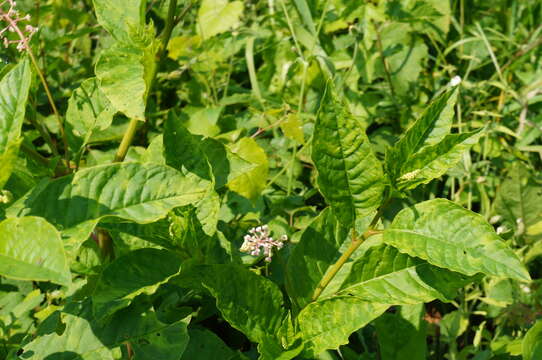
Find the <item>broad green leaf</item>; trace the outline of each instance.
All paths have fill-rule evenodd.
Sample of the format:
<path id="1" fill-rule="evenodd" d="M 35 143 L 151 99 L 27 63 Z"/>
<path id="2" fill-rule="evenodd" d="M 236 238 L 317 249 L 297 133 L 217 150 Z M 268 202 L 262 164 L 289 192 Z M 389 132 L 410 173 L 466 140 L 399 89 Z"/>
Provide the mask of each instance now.
<path id="1" fill-rule="evenodd" d="M 102 51 L 95 67 L 96 76 L 99 81 L 100 89 L 109 100 L 115 109 L 121 112 L 131 119 L 136 119 L 141 121 L 145 121 L 145 113 L 146 101 L 150 87 L 150 83 L 156 66 L 154 61 L 154 57 L 156 53 L 156 46 L 152 43 L 139 47 L 117 43 L 107 49 Z"/>
<path id="2" fill-rule="evenodd" d="M 327 208 L 317 217 L 313 221 L 304 231 L 299 242 L 294 249 L 288 260 L 286 275 L 286 287 L 293 302 L 301 309 L 311 302 L 311 299 L 318 285 L 328 270 L 337 260 L 341 254 L 341 247 L 349 238 L 349 229 L 341 225 L 337 220 L 330 208 Z M 335 278 L 338 279 L 345 278 L 343 272 L 348 273 L 346 265 Z"/>
<path id="3" fill-rule="evenodd" d="M 523 340 L 522 348 L 522 352 L 523 360 L 536 360 L 542 358 L 542 321 L 538 320 L 532 328 L 528 331 Z"/>
<path id="4" fill-rule="evenodd" d="M 128 44 L 132 39 L 131 33 L 144 25 L 145 17 L 144 13 L 145 9 L 146 1 L 138 0 L 93 0 L 96 16 L 100 25 L 101 25 L 117 40 Z"/>
<path id="5" fill-rule="evenodd" d="M 516 229 L 517 234 L 538 237 L 542 234 L 542 194 L 541 185 L 537 183 L 533 180 L 533 175 L 525 166 L 516 161 L 509 170 L 503 182 L 498 190 L 494 208 L 495 213 L 503 217 L 503 224 L 511 229 Z"/>
<path id="6" fill-rule="evenodd" d="M 189 334 L 190 340 L 181 360 L 242 360 L 247 358 L 239 352 L 231 349 L 216 335 L 212 332 L 206 329 L 190 329 Z"/>
<path id="7" fill-rule="evenodd" d="M 0 185 L 1 190 L 11 175 L 21 141 L 20 137 L 25 114 L 26 106 L 31 80 L 31 70 L 28 60 L 24 59 L 4 76 L 0 81 Z"/>
<path id="8" fill-rule="evenodd" d="M 189 175 L 185 176 L 170 167 L 154 164 L 126 163 L 117 163 L 88 168 L 79 171 L 75 174 L 56 179 L 36 189 L 29 196 L 13 206 L 11 216 L 34 215 L 43 217 L 62 231 L 64 237 L 69 238 L 65 245 L 72 255 L 87 237 L 101 219 L 108 217 L 116 217 L 140 223 L 150 223 L 165 217 L 172 208 L 199 202 L 208 191 L 211 184 Z"/>
<path id="9" fill-rule="evenodd" d="M 68 285 L 71 281 L 71 275 L 60 234 L 53 226 L 43 219 L 38 217 L 23 217 L 21 218 L 10 218 L 0 222 L 0 275 L 21 280 L 44 281 L 50 281 L 57 284 Z"/>
<path id="10" fill-rule="evenodd" d="M 131 344 L 134 352 L 134 359 L 149 360 L 159 359 L 170 360 L 178 360 L 186 348 L 189 338 L 187 330 L 188 318 L 169 324 L 163 323 L 158 320 L 155 313 L 149 310 L 132 307 L 119 311 L 106 321 L 97 321 L 92 314 L 90 303 L 86 301 L 82 303 L 70 303 L 60 312 L 55 313 L 38 328 L 38 336 L 27 344 L 23 344 L 23 352 L 18 359 L 52 359 L 81 360 L 111 360 L 120 358 L 121 349 L 127 341 Z M 51 328 L 50 322 L 64 323 L 59 329 Z"/>
<path id="11" fill-rule="evenodd" d="M 379 352 L 382 360 L 401 360 L 405 359 L 414 360 L 425 360 L 427 348 L 426 341 L 426 322 L 422 320 L 425 312 L 424 304 L 418 304 L 416 305 L 404 305 L 400 307 L 399 311 L 393 314 L 389 313 L 385 313 L 375 321 L 380 351 Z"/>
<path id="12" fill-rule="evenodd" d="M 389 306 L 376 303 L 366 302 L 355 297 L 345 296 L 338 296 L 309 304 L 309 305 L 302 310 L 298 317 L 299 326 L 301 335 L 306 344 L 304 353 L 307 357 L 312 358 L 327 349 L 336 349 L 341 345 L 348 343 L 348 339 L 351 334 L 382 314 Z"/>
<path id="13" fill-rule="evenodd" d="M 185 285 L 200 286 L 208 290 L 212 296 L 216 298 L 216 305 L 225 320 L 233 327 L 244 333 L 251 341 L 258 342 L 269 341 L 278 331 L 286 314 L 284 309 L 283 296 L 279 288 L 271 281 L 255 273 L 244 267 L 236 265 L 210 265 L 197 267 L 180 276 L 177 281 Z"/>
<path id="14" fill-rule="evenodd" d="M 428 106 L 423 113 L 406 132 L 400 140 L 390 149 L 386 155 L 386 169 L 393 183 L 401 176 L 405 174 L 402 170 L 403 165 L 424 147 L 437 144 L 450 132 L 454 113 L 453 108 L 457 99 L 457 88 L 441 95 Z"/>
<path id="15" fill-rule="evenodd" d="M 442 176 L 449 169 L 456 165 L 461 159 L 464 152 L 468 150 L 471 146 L 477 143 L 482 133 L 480 130 L 468 133 L 456 134 L 447 135 L 442 141 L 437 144 L 425 147 L 406 161 L 401 167 L 400 176 L 397 180 L 397 188 L 404 190 L 412 189 L 421 184 L 425 184 L 436 178 Z"/>
<path id="16" fill-rule="evenodd" d="M 116 259 L 103 270 L 97 283 L 92 297 L 95 316 L 99 318 L 109 315 L 119 309 L 128 306 L 137 295 L 154 293 L 160 285 L 166 282 L 172 277 L 178 274 L 181 268 L 181 260 L 172 252 L 165 250 L 161 250 L 148 248 L 138 250 L 131 252 L 126 255 Z"/>
<path id="17" fill-rule="evenodd" d="M 244 173 L 229 181 L 227 185 L 229 189 L 236 192 L 245 197 L 253 200 L 259 196 L 265 187 L 269 169 L 268 159 L 264 150 L 258 145 L 254 139 L 250 138 L 243 138 L 229 147 L 230 151 L 245 161 L 257 165 L 253 169 L 248 172 Z"/>
<path id="18" fill-rule="evenodd" d="M 353 264 L 349 274 L 341 286 L 339 294 L 352 295 L 362 300 L 393 305 L 400 304 L 414 304 L 431 301 L 437 299 L 444 301 L 452 300 L 456 295 L 456 291 L 472 281 L 461 274 L 433 266 L 422 260 L 401 253 L 391 246 L 383 244 L 379 246 L 371 247 L 359 258 Z"/>
<path id="19" fill-rule="evenodd" d="M 110 126 L 116 111 L 113 109 L 112 105 L 98 87 L 98 82 L 96 78 L 91 78 L 84 81 L 79 88 L 74 91 L 68 102 L 68 108 L 66 114 L 66 132 L 70 148 L 75 153 L 80 152 L 82 147 L 87 144 L 94 130 L 103 130 Z"/>
<path id="20" fill-rule="evenodd" d="M 404 209 L 397 214 L 392 223 L 384 232 L 384 242 L 393 246 L 403 253 L 423 259 L 436 266 L 445 268 L 471 276 L 480 273 L 492 276 L 507 277 L 526 281 L 530 280 L 529 274 L 513 251 L 505 244 L 481 215 L 472 212 L 450 201 L 443 199 L 433 199 Z"/>
<path id="21" fill-rule="evenodd" d="M 203 0 L 198 13 L 197 23 L 198 31 L 201 35 L 203 39 L 207 39 L 213 36 L 237 27 L 240 25 L 240 18 L 243 12 L 243 3 L 240 1 L 236 1 L 228 2 L 228 0 Z"/>
<path id="22" fill-rule="evenodd" d="M 318 172 L 318 183 L 320 190 L 343 225 L 350 226 L 358 219 L 362 218 L 376 210 L 382 201 L 382 195 L 385 185 L 385 181 L 381 164 L 372 151 L 370 143 L 359 121 L 353 117 L 339 100 L 329 87 L 322 101 L 315 125 L 312 149 L 312 157 Z"/>
<path id="23" fill-rule="evenodd" d="M 18 140 L 21 134 L 21 130 L 25 114 L 27 100 L 31 78 L 31 70 L 28 60 L 24 59 L 3 77 L 0 81 L 0 154 L 4 153 L 9 144 Z"/>

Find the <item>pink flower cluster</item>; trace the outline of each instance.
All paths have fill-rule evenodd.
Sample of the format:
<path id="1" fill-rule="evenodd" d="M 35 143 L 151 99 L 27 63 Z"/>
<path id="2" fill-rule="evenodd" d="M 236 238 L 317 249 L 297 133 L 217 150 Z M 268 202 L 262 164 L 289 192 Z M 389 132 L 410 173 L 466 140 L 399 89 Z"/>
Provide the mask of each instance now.
<path id="1" fill-rule="evenodd" d="M 17 44 L 17 50 L 22 51 L 28 49 L 28 44 L 32 36 L 37 32 L 37 28 L 27 24 L 22 31 L 17 23 L 31 20 L 30 19 L 30 15 L 22 16 L 19 13 L 15 8 L 16 4 L 16 0 L 5 0 L 0 3 L 0 21 L 7 23 L 6 27 L 0 29 L 0 39 L 6 48 L 11 44 Z M 9 39 L 6 34 L 7 32 L 16 33 L 19 39 L 13 40 Z M 8 11 L 4 10 L 6 3 L 8 7 Z"/>
<path id="2" fill-rule="evenodd" d="M 273 252 L 273 248 L 281 249 L 285 240 L 286 242 L 288 238 L 286 235 L 282 235 L 279 240 L 274 240 L 270 235 L 269 229 L 267 225 L 263 225 L 250 229 L 248 234 L 244 236 L 244 242 L 239 250 L 254 256 L 259 256 L 262 251 L 265 256 L 265 261 L 269 262 L 272 260 Z"/>

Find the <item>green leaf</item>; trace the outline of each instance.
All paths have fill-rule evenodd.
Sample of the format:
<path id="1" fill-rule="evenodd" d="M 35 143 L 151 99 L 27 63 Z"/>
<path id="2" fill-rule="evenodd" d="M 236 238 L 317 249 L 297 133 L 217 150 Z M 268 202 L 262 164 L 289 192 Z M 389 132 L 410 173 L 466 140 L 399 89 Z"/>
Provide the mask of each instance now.
<path id="1" fill-rule="evenodd" d="M 298 114 L 292 113 L 287 116 L 286 120 L 285 120 L 279 124 L 283 132 L 286 137 L 296 141 L 300 144 L 304 144 L 303 123 Z"/>
<path id="2" fill-rule="evenodd" d="M 210 265 L 197 267 L 179 277 L 181 284 L 186 283 L 196 286 L 201 286 L 209 291 L 216 300 L 216 305 L 225 320 L 233 327 L 244 333 L 250 340 L 258 343 L 268 341 L 277 333 L 281 326 L 285 313 L 282 293 L 278 287 L 271 281 L 255 273 L 244 267 L 236 265 Z"/>
<path id="3" fill-rule="evenodd" d="M 187 331 L 188 318 L 169 324 L 161 323 L 152 311 L 131 307 L 118 312 L 105 322 L 96 320 L 92 315 L 90 302 L 86 301 L 82 303 L 70 303 L 63 310 L 52 315 L 38 328 L 38 336 L 27 344 L 23 344 L 23 353 L 17 358 L 83 360 L 109 360 L 118 359 L 120 354 L 120 347 L 124 347 L 126 342 L 130 343 L 134 352 L 134 359 L 149 360 L 157 359 L 172 360 L 178 360 L 186 347 L 189 339 Z M 58 329 L 50 328 L 50 323 L 56 321 Z"/>
<path id="4" fill-rule="evenodd" d="M 347 227 L 351 226 L 356 219 L 363 218 L 377 209 L 381 202 L 385 185 L 385 181 L 381 165 L 373 152 L 369 141 L 360 122 L 351 115 L 346 108 L 338 99 L 330 87 L 321 102 L 321 106 L 317 118 L 314 131 L 314 138 L 312 146 L 312 157 L 318 172 L 318 183 L 320 190 L 334 211 L 338 219 Z"/>
<path id="5" fill-rule="evenodd" d="M 0 222 L 0 275 L 20 280 L 47 281 L 67 286 L 71 281 L 71 275 L 60 234 L 53 226 L 43 219 L 38 217 L 24 217 L 20 218 L 11 218 Z"/>
<path id="6" fill-rule="evenodd" d="M 542 321 L 537 321 L 535 325 L 527 332 L 523 340 L 522 348 L 522 352 L 523 360 L 536 360 L 542 358 Z"/>
<path id="7" fill-rule="evenodd" d="M 371 247 L 359 258 L 353 264 L 349 274 L 341 286 L 339 294 L 352 295 L 362 300 L 393 305 L 400 304 L 415 304 L 423 302 L 429 302 L 435 299 L 446 301 L 452 300 L 456 295 L 456 291 L 472 281 L 461 274 L 433 266 L 422 260 L 401 253 L 393 247 L 385 244 L 379 246 Z"/>
<path id="8" fill-rule="evenodd" d="M 399 311 L 393 314 L 389 313 L 385 313 L 375 321 L 377 331 L 381 360 L 401 360 L 405 359 L 414 360 L 425 360 L 427 348 L 426 341 L 426 322 L 422 319 L 425 312 L 424 304 L 418 304 L 416 305 L 404 305 L 400 307 Z"/>
<path id="9" fill-rule="evenodd" d="M 136 119 L 141 121 L 145 121 L 145 113 L 146 101 L 155 69 L 156 65 L 154 59 L 157 49 L 154 43 L 139 47 L 117 43 L 107 49 L 102 51 L 95 67 L 96 76 L 99 81 L 100 89 L 109 100 L 115 109 L 121 112 L 131 119 Z"/>
<path id="10" fill-rule="evenodd" d="M 11 175 L 21 141 L 21 131 L 25 114 L 26 106 L 31 80 L 31 70 L 28 60 L 24 59 L 4 76 L 0 81 L 0 182 L 0 188 L 1 190 Z"/>
<path id="11" fill-rule="evenodd" d="M 320 213 L 304 231 L 299 242 L 295 247 L 288 259 L 286 274 L 286 287 L 290 296 L 295 304 L 301 309 L 310 303 L 316 288 L 328 270 L 337 260 L 341 255 L 341 247 L 349 238 L 349 229 L 341 225 L 337 220 L 329 207 Z M 335 287 L 340 286 L 340 282 L 348 272 L 348 266 L 343 266 L 335 278 L 338 283 Z M 333 288 L 334 283 L 330 283 L 329 288 Z"/>
<path id="12" fill-rule="evenodd" d="M 135 30 L 144 25 L 145 17 L 145 9 L 146 1 L 138 0 L 125 0 L 121 1 L 115 0 L 93 0 L 96 16 L 100 25 L 102 25 L 116 40 L 127 43 L 131 41 L 131 33 Z"/>
<path id="13" fill-rule="evenodd" d="M 231 349 L 216 335 L 212 332 L 206 329 L 190 329 L 189 334 L 190 340 L 181 360 L 238 360 L 247 359 L 242 354 Z"/>
<path id="14" fill-rule="evenodd" d="M 116 259 L 105 268 L 101 274 L 92 296 L 94 312 L 97 318 L 102 318 L 116 311 L 121 308 L 127 307 L 135 297 L 141 294 L 151 294 L 155 292 L 159 286 L 178 274 L 181 268 L 181 260 L 173 253 L 169 251 L 150 248 L 136 250 Z"/>
<path id="15" fill-rule="evenodd" d="M 117 163 L 88 168 L 79 171 L 75 174 L 56 179 L 35 189 L 28 197 L 13 205 L 10 214 L 15 216 L 34 215 L 43 217 L 62 231 L 64 237 L 69 238 L 65 245 L 72 255 L 87 237 L 101 219 L 108 217 L 116 217 L 140 223 L 150 223 L 164 217 L 173 208 L 199 202 L 208 191 L 212 184 L 189 175 L 185 176 L 170 167 L 154 164 L 126 163 Z"/>
<path id="16" fill-rule="evenodd" d="M 306 342 L 304 355 L 308 357 L 312 358 L 327 349 L 336 349 L 341 345 L 347 344 L 349 336 L 355 331 L 365 326 L 371 321 L 381 315 L 389 306 L 375 303 L 366 302 L 357 298 L 348 296 L 338 296 L 309 304 L 307 307 L 302 310 L 298 317 L 300 332 L 304 341 Z"/>
<path id="17" fill-rule="evenodd" d="M 404 135 L 386 155 L 386 166 L 387 172 L 393 183 L 406 172 L 402 170 L 404 164 L 424 147 L 437 144 L 450 132 L 454 113 L 453 108 L 457 100 L 457 88 L 441 95 L 428 106 L 418 120 L 408 129 Z"/>
<path id="18" fill-rule="evenodd" d="M 464 152 L 468 150 L 471 146 L 477 143 L 482 133 L 481 129 L 470 133 L 454 134 L 446 136 L 440 143 L 425 147 L 406 161 L 401 168 L 400 172 L 401 176 L 397 179 L 397 187 L 402 190 L 412 189 L 421 184 L 425 184 L 445 174 L 447 170 L 456 165 L 461 159 Z"/>
<path id="19" fill-rule="evenodd" d="M 533 175 L 523 164 L 516 162 L 510 168 L 504 180 L 498 190 L 494 206 L 494 211 L 499 215 L 503 217 L 503 222 L 509 229 L 516 229 L 516 234 L 531 236 L 538 238 L 542 233 L 542 195 L 541 186 L 533 180 Z"/>
<path id="20" fill-rule="evenodd" d="M 240 18 L 243 12 L 243 3 L 239 1 L 228 2 L 227 0 L 203 0 L 198 13 L 197 23 L 198 31 L 204 40 L 216 35 L 237 27 L 240 25 Z"/>
<path id="21" fill-rule="evenodd" d="M 80 153 L 82 147 L 86 145 L 95 130 L 103 130 L 110 126 L 116 111 L 113 109 L 112 105 L 99 88 L 97 78 L 91 78 L 84 81 L 79 88 L 74 91 L 68 102 L 68 108 L 66 114 L 66 132 L 70 148 L 75 153 Z"/>
<path id="22" fill-rule="evenodd" d="M 0 81 L 0 94 L 2 94 L 0 98 L 0 154 L 5 152 L 10 143 L 18 140 L 21 134 L 21 130 L 25 114 L 27 100 L 31 78 L 31 72 L 28 60 L 24 59 L 4 76 Z"/>
<path id="23" fill-rule="evenodd" d="M 229 189 L 236 192 L 241 195 L 253 200 L 258 197 L 265 188 L 269 169 L 268 159 L 264 150 L 258 145 L 254 139 L 250 138 L 243 138 L 236 143 L 230 146 L 229 150 L 236 155 L 247 162 L 256 165 L 251 171 L 242 174 L 229 181 L 227 185 Z"/>
<path id="24" fill-rule="evenodd" d="M 435 199 L 420 203 L 412 207 L 403 209 L 397 214 L 392 223 L 384 232 L 384 242 L 393 246 L 403 253 L 423 259 L 436 266 L 445 268 L 471 276 L 480 273 L 492 276 L 508 277 L 526 281 L 530 280 L 529 274 L 516 255 L 499 237 L 481 215 L 472 212 L 450 201 L 443 199 Z"/>

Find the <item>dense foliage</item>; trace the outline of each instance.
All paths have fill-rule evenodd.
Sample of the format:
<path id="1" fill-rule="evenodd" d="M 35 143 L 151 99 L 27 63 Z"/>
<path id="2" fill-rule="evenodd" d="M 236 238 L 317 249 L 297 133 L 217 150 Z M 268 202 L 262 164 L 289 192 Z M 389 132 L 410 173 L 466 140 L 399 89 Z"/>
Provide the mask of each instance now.
<path id="1" fill-rule="evenodd" d="M 542 359 L 542 151 L 542 0 L 373 0 L 280 0 L 258 1 L 222 0 L 0 0 L 0 37 L 3 47 L 0 62 L 0 359 L 155 359 L 172 360 L 247 359 L 394 360 L 451 359 Z"/>

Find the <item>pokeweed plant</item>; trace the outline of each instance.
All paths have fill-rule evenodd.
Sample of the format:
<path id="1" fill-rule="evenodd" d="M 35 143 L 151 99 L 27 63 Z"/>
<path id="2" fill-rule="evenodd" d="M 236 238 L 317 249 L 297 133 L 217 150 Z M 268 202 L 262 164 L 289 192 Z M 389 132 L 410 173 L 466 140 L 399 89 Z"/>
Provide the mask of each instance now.
<path id="1" fill-rule="evenodd" d="M 373 321 L 383 347 L 382 358 L 393 359 L 398 345 L 388 338 L 391 324 L 403 325 L 407 334 L 419 332 L 424 302 L 452 302 L 464 288 L 485 278 L 528 282 L 532 279 L 519 257 L 498 235 L 484 217 L 450 200 L 435 197 L 421 202 L 411 191 L 440 177 L 456 166 L 487 131 L 482 127 L 470 132 L 452 132 L 455 109 L 461 85 L 455 77 L 381 157 L 366 134 L 366 127 L 346 101 L 349 81 L 326 61 L 324 45 L 306 39 L 318 32 L 305 1 L 295 3 L 303 28 L 289 27 L 304 47 L 312 48 L 319 56 L 302 60 L 302 74 L 318 71 L 324 84 L 317 102 L 309 160 L 316 169 L 316 185 L 326 204 L 300 231 L 292 235 L 288 227 L 259 223 L 256 217 L 224 216 L 223 204 L 237 195 L 252 198 L 264 189 L 269 158 L 253 137 L 209 135 L 208 119 L 220 117 L 220 106 L 193 110 L 189 122 L 173 108 L 166 112 L 160 134 L 155 134 L 144 149 L 132 145 L 139 132 L 144 132 L 155 109 L 150 95 L 160 79 L 157 74 L 180 40 L 198 43 L 237 26 L 244 3 L 204 0 L 198 11 L 198 35 L 170 42 L 173 31 L 191 5 L 182 10 L 175 0 L 167 1 L 159 36 L 154 21 L 147 21 L 145 0 L 92 0 L 97 21 L 109 34 L 96 59 L 93 76 L 86 79 L 71 94 L 62 120 L 30 47 L 28 37 L 36 31 L 29 26 L 26 33 L 16 30 L 17 23 L 29 20 L 15 12 L 16 2 L 7 0 L 0 5 L 7 32 L 15 32 L 19 39 L 5 38 L 4 43 L 23 51 L 22 60 L 5 72 L 0 81 L 0 188 L 5 188 L 0 199 L 0 273 L 6 286 L 20 288 L 20 294 L 5 301 L 12 314 L 24 316 L 27 335 L 11 338 L 13 318 L 2 322 L 2 334 L 8 337 L 6 359 L 207 359 L 213 356 L 226 359 L 314 359 L 327 350 L 347 344 L 351 336 Z M 45 158 L 26 143 L 22 131 L 32 85 L 32 72 L 27 56 L 35 66 L 58 119 L 59 145 L 49 133 L 51 127 L 33 121 L 53 156 Z M 240 332 L 257 347 L 257 352 L 233 350 L 205 326 L 212 314 L 225 321 L 230 334 Z M 20 148 L 42 176 L 21 191 L 8 180 L 21 176 Z M 118 147 L 100 159 L 87 153 L 91 143 L 103 141 L 114 128 L 122 129 Z M 266 112 L 253 61 L 254 37 L 246 38 L 246 58 L 253 95 Z M 536 359 L 540 351 L 540 324 L 529 330 L 522 343 L 525 359 Z M 400 77 L 393 77 L 384 59 L 382 67 L 393 97 L 408 93 Z M 282 129 L 293 139 L 305 139 L 292 115 Z M 375 34 L 375 54 L 383 55 L 378 23 L 367 25 Z M 39 325 L 34 329 L 28 313 L 40 305 Z M 425 357 L 425 343 L 416 343 L 416 358 Z M 397 199 L 410 205 L 397 211 L 391 207 Z M 299 110 L 304 106 L 302 82 Z M 428 50 L 416 43 L 417 54 Z"/>

